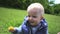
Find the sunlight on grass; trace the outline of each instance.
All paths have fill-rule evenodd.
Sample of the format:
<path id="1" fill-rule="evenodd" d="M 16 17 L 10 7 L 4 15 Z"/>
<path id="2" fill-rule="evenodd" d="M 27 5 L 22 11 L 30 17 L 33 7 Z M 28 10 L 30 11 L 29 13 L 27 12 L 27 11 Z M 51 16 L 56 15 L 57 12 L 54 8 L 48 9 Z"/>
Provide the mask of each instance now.
<path id="1" fill-rule="evenodd" d="M 9 34 L 11 33 L 7 30 L 9 26 L 13 26 L 16 27 L 21 26 L 19 25 L 23 22 L 24 16 L 28 15 L 27 14 L 26 10 L 22 10 L 16 9 L 6 8 L 0 7 L 0 34 Z M 48 26 L 49 34 L 58 34 L 56 33 L 60 31 L 60 16 L 51 15 L 47 14 L 45 14 L 45 17 L 48 23 Z"/>

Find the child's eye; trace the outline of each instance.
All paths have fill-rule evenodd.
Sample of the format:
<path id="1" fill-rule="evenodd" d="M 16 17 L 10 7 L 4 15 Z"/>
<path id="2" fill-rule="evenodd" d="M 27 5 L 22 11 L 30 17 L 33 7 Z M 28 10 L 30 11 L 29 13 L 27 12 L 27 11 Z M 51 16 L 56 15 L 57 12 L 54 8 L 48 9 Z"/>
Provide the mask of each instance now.
<path id="1" fill-rule="evenodd" d="M 28 17 L 30 17 L 29 14 Z"/>
<path id="2" fill-rule="evenodd" d="M 36 18 L 38 16 L 29 16 L 28 14 L 28 17 L 31 17 Z"/>
<path id="3" fill-rule="evenodd" d="M 33 16 L 33 18 L 36 18 L 36 16 Z"/>

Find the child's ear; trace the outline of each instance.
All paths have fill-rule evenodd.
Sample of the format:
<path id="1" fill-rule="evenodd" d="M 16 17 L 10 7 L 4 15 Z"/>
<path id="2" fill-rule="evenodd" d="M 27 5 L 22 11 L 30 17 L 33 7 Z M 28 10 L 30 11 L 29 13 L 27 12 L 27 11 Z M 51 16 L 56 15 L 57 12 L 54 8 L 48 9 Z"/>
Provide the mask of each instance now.
<path id="1" fill-rule="evenodd" d="M 41 21 L 43 18 L 43 16 L 41 16 L 40 19 Z"/>

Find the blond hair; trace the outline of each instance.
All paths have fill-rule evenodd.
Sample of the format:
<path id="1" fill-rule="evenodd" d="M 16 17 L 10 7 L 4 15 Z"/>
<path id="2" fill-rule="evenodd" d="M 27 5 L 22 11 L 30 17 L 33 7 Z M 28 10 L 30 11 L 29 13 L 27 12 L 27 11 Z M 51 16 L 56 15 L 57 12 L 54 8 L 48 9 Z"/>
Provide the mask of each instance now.
<path id="1" fill-rule="evenodd" d="M 38 8 L 39 10 L 39 14 L 44 15 L 44 7 L 39 3 L 32 3 L 32 4 L 28 6 L 27 11 L 31 10 L 29 9 Z"/>

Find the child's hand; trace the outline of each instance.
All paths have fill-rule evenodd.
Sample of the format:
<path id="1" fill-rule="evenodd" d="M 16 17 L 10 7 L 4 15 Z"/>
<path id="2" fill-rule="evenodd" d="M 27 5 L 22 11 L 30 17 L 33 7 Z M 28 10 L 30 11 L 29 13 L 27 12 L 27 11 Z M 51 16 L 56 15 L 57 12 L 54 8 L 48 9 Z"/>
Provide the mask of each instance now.
<path id="1" fill-rule="evenodd" d="M 14 32 L 14 30 L 15 32 L 14 27 L 11 26 L 7 29 L 11 32 Z"/>

